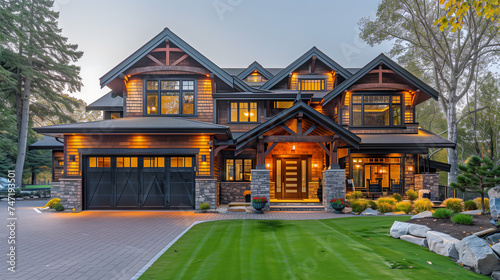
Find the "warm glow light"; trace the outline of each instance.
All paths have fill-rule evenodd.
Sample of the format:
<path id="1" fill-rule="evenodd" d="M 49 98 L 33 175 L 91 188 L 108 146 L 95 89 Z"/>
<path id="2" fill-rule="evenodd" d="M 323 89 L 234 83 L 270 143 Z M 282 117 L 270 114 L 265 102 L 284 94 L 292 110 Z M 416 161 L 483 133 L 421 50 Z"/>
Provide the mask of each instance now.
<path id="1" fill-rule="evenodd" d="M 354 161 L 356 164 L 357 160 L 358 159 L 353 159 L 353 163 Z"/>
<path id="2" fill-rule="evenodd" d="M 268 164 L 267 162 L 266 167 L 269 168 L 270 166 L 269 162 Z"/>
<path id="3" fill-rule="evenodd" d="M 233 177 L 230 177 L 230 180 L 233 180 Z"/>
<path id="4" fill-rule="evenodd" d="M 413 171 L 413 167 L 411 166 L 409 166 L 408 169 L 408 171 Z"/>
<path id="5" fill-rule="evenodd" d="M 296 148 L 294 144 L 292 147 L 292 150 L 296 150 L 294 149 Z"/>
<path id="6" fill-rule="evenodd" d="M 356 165 L 356 168 L 360 168 L 360 165 Z"/>
<path id="7" fill-rule="evenodd" d="M 317 162 L 316 164 L 315 162 L 313 165 L 314 168 L 317 168 L 318 166 Z"/>

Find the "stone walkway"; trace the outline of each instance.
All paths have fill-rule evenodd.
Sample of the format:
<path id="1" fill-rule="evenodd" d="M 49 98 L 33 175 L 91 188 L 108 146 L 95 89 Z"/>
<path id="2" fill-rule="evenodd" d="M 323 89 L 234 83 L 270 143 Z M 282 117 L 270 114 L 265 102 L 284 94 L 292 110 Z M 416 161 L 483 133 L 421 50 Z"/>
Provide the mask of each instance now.
<path id="1" fill-rule="evenodd" d="M 218 214 L 199 214 L 189 211 L 86 211 L 79 213 L 48 213 L 38 214 L 32 208 L 43 205 L 45 201 L 21 201 L 16 204 L 18 223 L 16 236 L 17 240 L 17 261 L 15 273 L 7 271 L 7 257 L 8 247 L 7 240 L 8 230 L 6 226 L 0 227 L 0 250 L 2 254 L 0 265 L 0 279 L 129 279 L 179 234 L 196 221 L 228 219 L 282 219 L 286 220 L 323 219 L 351 216 L 322 212 L 268 212 L 263 215 L 241 212 Z M 0 202 L 0 217 L 7 225 L 7 202 Z"/>

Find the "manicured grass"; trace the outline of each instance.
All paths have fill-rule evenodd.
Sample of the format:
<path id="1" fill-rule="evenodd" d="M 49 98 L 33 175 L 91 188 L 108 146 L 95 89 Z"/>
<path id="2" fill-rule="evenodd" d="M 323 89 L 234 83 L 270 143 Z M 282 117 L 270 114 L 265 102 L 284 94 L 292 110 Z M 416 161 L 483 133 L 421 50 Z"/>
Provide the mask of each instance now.
<path id="1" fill-rule="evenodd" d="M 23 185 L 23 190 L 36 189 L 49 189 L 51 188 L 50 185 L 25 185 L 24 187 Z"/>
<path id="2" fill-rule="evenodd" d="M 233 220 L 209 222 L 196 225 L 180 239 L 143 274 L 140 279 L 366 279 L 490 279 L 466 270 L 447 258 L 433 253 L 427 249 L 404 241 L 391 238 L 388 233 L 394 220 L 404 221 L 409 217 L 351 217 L 338 219 L 298 221 L 264 220 Z"/>

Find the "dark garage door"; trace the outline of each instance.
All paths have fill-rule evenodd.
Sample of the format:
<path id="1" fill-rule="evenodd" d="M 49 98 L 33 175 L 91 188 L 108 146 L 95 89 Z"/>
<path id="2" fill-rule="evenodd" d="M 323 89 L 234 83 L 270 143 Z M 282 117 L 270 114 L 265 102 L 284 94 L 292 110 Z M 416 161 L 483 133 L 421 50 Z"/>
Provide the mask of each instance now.
<path id="1" fill-rule="evenodd" d="M 136 156 L 125 157 L 115 156 L 87 156 L 84 161 L 85 169 L 85 177 L 84 202 L 87 210 L 126 209 L 194 209 L 194 178 L 193 157 L 172 157 L 166 156 L 158 157 Z"/>

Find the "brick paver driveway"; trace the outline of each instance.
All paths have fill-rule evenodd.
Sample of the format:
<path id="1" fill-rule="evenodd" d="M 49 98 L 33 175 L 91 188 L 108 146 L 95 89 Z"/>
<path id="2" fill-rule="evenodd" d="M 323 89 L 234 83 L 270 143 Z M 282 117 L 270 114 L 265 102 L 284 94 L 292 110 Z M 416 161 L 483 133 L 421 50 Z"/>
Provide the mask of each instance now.
<path id="1" fill-rule="evenodd" d="M 263 215 L 248 213 L 206 214 L 197 214 L 193 212 L 161 211 L 140 212 L 136 211 L 87 211 L 80 213 L 47 213 L 39 214 L 34 211 L 33 207 L 44 205 L 45 201 L 19 201 L 16 205 L 18 217 L 17 238 L 16 273 L 7 271 L 8 246 L 7 242 L 8 228 L 2 225 L 0 232 L 1 259 L 0 264 L 0 279 L 130 279 L 149 261 L 179 234 L 196 221 L 220 219 L 316 219 L 338 217 L 339 215 L 323 212 L 269 212 Z M 0 217 L 7 225 L 7 202 L 0 202 Z"/>

